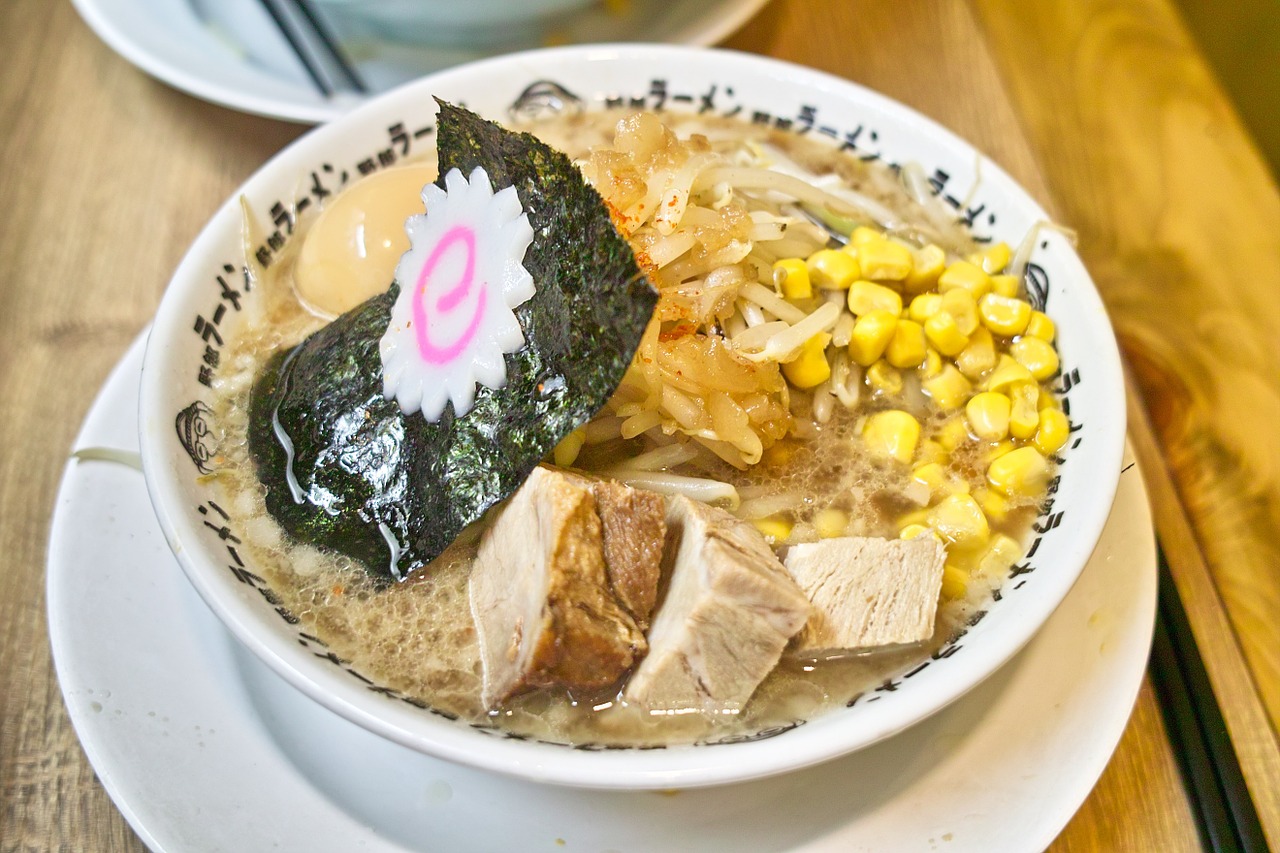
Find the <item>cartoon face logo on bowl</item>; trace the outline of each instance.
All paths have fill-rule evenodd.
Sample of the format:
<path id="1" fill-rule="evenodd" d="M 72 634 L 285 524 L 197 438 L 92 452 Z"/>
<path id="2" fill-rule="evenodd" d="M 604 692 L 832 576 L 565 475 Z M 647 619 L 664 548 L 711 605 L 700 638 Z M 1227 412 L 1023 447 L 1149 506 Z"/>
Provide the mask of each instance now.
<path id="1" fill-rule="evenodd" d="M 179 412 L 175 419 L 175 429 L 180 442 L 201 474 L 210 474 L 214 470 L 210 464 L 216 453 L 219 440 L 214 427 L 212 409 L 202 401 L 196 401 Z"/>

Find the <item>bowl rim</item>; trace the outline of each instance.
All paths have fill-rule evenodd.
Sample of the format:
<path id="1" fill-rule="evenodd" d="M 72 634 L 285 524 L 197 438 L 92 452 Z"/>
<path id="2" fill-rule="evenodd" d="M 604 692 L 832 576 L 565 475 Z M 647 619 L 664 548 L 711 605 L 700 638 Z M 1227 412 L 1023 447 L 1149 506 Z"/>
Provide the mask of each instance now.
<path id="1" fill-rule="evenodd" d="M 279 180 L 276 176 L 292 164 L 311 162 L 351 127 L 382 114 L 390 105 L 452 85 L 473 85 L 496 73 L 530 71 L 539 64 L 644 61 L 659 67 L 683 63 L 718 63 L 725 74 L 762 76 L 780 84 L 792 83 L 891 115 L 892 120 L 933 139 L 936 147 L 981 157 L 983 178 L 1036 218 L 1050 219 L 1030 195 L 995 163 L 945 127 L 902 104 L 854 82 L 796 64 L 740 52 L 674 45 L 608 44 L 549 48 L 490 58 L 433 74 L 377 97 L 336 122 L 310 130 L 269 159 L 220 206 L 179 264 L 163 297 L 146 346 L 139 406 L 140 442 L 147 489 L 164 535 L 192 585 L 235 637 L 289 683 L 334 712 L 394 742 L 437 757 L 535 781 L 598 789 L 650 789 L 715 785 L 770 776 L 838 757 L 887 737 L 936 713 L 1000 668 L 1030 640 L 1066 596 L 1097 543 L 1117 490 L 1125 436 L 1124 384 L 1119 351 L 1099 294 L 1075 251 L 1067 246 L 1061 259 L 1072 286 L 1072 298 L 1091 318 L 1089 356 L 1102 410 L 1111 416 L 1094 431 L 1089 451 L 1097 458 L 1092 501 L 1073 507 L 1073 535 L 1064 545 L 1069 572 L 1042 581 L 1038 596 L 1024 603 L 1018 619 L 1001 621 L 996 639 L 1003 641 L 976 672 L 952 667 L 932 680 L 934 689 L 920 711 L 906 719 L 889 719 L 873 710 L 856 732 L 828 732 L 840 711 L 829 711 L 799 727 L 794 736 L 747 741 L 729 750 L 713 745 L 674 746 L 656 750 L 586 750 L 506 738 L 480 737 L 465 727 L 358 689 L 353 681 L 302 663 L 302 654 L 278 629 L 264 631 L 261 603 L 252 606 L 214 558 L 198 545 L 199 524 L 177 509 L 185 504 L 177 467 L 166 465 L 163 443 L 172 440 L 172 407 L 168 406 L 165 360 L 179 333 L 190 334 L 184 284 L 202 278 L 229 234 L 240 234 L 240 198 Z M 990 619 L 974 631 L 989 634 Z"/>

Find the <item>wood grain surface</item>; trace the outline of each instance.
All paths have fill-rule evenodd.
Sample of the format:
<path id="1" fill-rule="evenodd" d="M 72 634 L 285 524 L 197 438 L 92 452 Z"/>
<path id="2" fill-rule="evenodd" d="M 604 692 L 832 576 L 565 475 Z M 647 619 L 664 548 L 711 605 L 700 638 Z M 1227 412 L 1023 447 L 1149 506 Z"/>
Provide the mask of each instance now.
<path id="1" fill-rule="evenodd" d="M 891 4 L 859 0 L 775 0 L 728 45 L 809 65 L 875 88 L 918 109 L 971 140 L 1081 235 L 1081 252 L 1103 291 L 1137 378 L 1133 435 L 1154 490 L 1157 516 L 1174 570 L 1274 847 L 1280 847 L 1280 758 L 1275 733 L 1280 710 L 1280 447 L 1275 437 L 1280 410 L 1280 193 L 1168 0 L 972 0 L 913 0 Z M 7 576 L 0 603 L 0 851 L 135 851 L 144 849 L 98 785 L 65 715 L 49 656 L 43 596 L 45 546 L 56 487 L 72 438 L 106 374 L 154 311 L 169 275 L 205 221 L 245 177 L 304 128 L 207 105 L 145 76 L 99 42 L 64 1 L 12 0 L 0 5 L 0 210 L 0 400 L 0 540 Z M 1097 788 L 1054 845 L 1055 850 L 1196 850 L 1200 842 L 1151 689 L 1144 686 L 1125 736 Z"/>
<path id="2" fill-rule="evenodd" d="M 1150 421 L 1136 407 L 1130 420 L 1152 488 L 1158 527 L 1181 594 L 1192 606 L 1189 615 L 1252 793 L 1273 846 L 1280 846 L 1280 766 L 1276 762 L 1280 699 L 1280 448 L 1280 194 L 1263 160 L 1178 17 L 1163 0 L 1116 3 L 1098 0 L 1035 4 L 977 0 L 993 52 L 1001 63 L 1024 128 L 1051 186 L 1077 189 L 1058 193 L 1059 213 L 1080 234 L 1080 250 L 1108 306 Z"/>

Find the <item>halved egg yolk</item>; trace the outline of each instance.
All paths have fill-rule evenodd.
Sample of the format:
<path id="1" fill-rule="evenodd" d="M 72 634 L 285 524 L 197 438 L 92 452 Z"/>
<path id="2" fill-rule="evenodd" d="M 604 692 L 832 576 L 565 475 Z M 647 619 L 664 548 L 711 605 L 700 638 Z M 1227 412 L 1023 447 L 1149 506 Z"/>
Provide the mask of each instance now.
<path id="1" fill-rule="evenodd" d="M 307 234 L 294 269 L 295 290 L 303 304 L 316 313 L 329 316 L 339 315 L 387 289 L 392 282 L 397 264 L 410 245 L 405 229 L 405 221 L 411 215 L 424 213 L 421 189 L 437 177 L 434 166 L 405 166 L 378 172 L 362 179 L 341 193 L 326 206 Z"/>

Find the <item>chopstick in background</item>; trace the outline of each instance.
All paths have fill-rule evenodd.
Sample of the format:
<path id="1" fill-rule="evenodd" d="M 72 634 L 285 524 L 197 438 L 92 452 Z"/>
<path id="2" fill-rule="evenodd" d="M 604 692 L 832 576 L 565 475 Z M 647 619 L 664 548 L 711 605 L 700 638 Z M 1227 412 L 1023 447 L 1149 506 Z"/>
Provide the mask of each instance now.
<path id="1" fill-rule="evenodd" d="M 1266 853 L 1269 849 L 1255 808 L 1184 609 L 1163 552 L 1158 550 L 1159 604 L 1149 668 L 1164 721 L 1192 802 L 1202 842 L 1216 853 Z"/>
<path id="2" fill-rule="evenodd" d="M 271 18 L 317 88 L 325 96 L 329 98 L 342 89 L 366 94 L 368 88 L 346 56 L 334 34 L 308 0 L 258 0 Z"/>
<path id="3" fill-rule="evenodd" d="M 333 62 L 339 73 L 343 77 L 350 88 L 359 93 L 366 93 L 368 89 L 354 67 L 347 59 L 336 38 L 320 16 L 316 14 L 311 0 L 292 0 L 293 4 L 307 21 L 314 32 L 320 44 Z"/>

